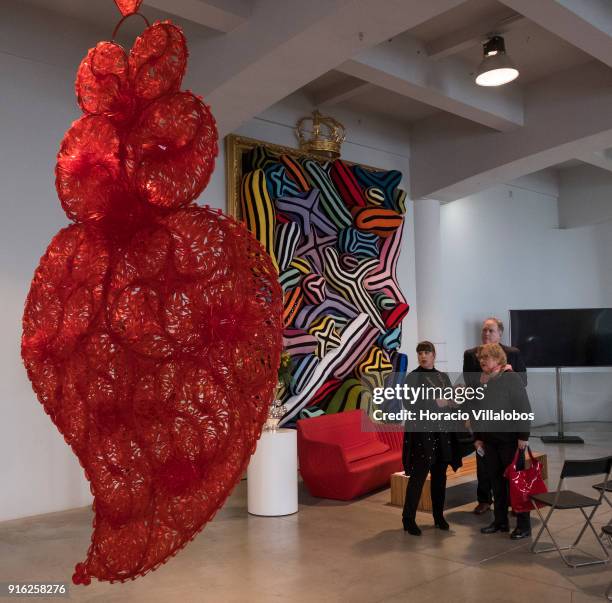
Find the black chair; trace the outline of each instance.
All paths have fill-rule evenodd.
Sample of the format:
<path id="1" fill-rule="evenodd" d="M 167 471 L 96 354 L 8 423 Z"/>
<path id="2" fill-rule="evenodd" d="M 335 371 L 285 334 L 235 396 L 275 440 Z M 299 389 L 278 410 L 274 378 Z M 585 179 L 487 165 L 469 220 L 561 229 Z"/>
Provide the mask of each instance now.
<path id="1" fill-rule="evenodd" d="M 607 497 L 606 493 L 612 493 L 612 480 L 600 483 L 593 485 L 593 488 L 599 491 L 604 491 L 603 498 L 607 501 L 608 505 L 612 507 L 612 503 L 608 497 Z"/>
<path id="2" fill-rule="evenodd" d="M 611 543 L 612 541 L 612 524 L 608 524 L 602 528 L 602 532 L 606 534 Z M 612 582 L 608 587 L 606 594 L 607 599 L 612 601 Z"/>
<path id="3" fill-rule="evenodd" d="M 570 490 L 563 490 L 563 483 L 566 478 L 584 477 L 600 475 L 605 475 L 604 484 L 609 481 L 612 464 L 612 456 L 597 459 L 565 461 L 561 474 L 559 484 L 556 491 L 535 495 L 530 498 L 542 522 L 542 525 L 530 549 L 532 553 L 540 553 L 556 550 L 567 565 L 573 568 L 607 562 L 609 558 L 608 552 L 598 535 L 591 521 L 605 494 L 605 488 L 601 489 L 599 498 L 595 499 Z M 560 547 L 548 527 L 548 522 L 555 509 L 579 509 L 585 518 L 585 522 L 576 539 L 572 545 Z M 562 551 L 576 548 L 582 537 L 587 527 L 591 528 L 604 553 L 604 559 L 582 552 L 586 556 L 592 560 L 580 562 L 573 561 L 569 555 L 564 555 Z M 537 550 L 536 546 L 544 530 L 548 532 L 554 546 L 543 549 Z M 550 507 L 545 519 L 536 503 Z M 584 509 L 592 509 L 588 515 Z"/>

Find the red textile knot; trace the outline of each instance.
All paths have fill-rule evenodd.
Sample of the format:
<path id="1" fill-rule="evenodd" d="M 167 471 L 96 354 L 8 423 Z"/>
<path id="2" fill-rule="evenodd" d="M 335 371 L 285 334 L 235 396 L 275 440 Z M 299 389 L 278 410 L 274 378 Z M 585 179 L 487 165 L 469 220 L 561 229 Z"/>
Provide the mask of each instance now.
<path id="1" fill-rule="evenodd" d="M 197 197 L 209 182 L 217 152 L 217 134 L 214 120 L 207 106 L 189 92 L 177 92 L 165 96 L 151 103 L 143 112 L 126 139 L 126 170 L 129 183 L 141 198 L 156 206 L 174 208 L 187 204 Z"/>
<path id="2" fill-rule="evenodd" d="M 114 0 L 115 3 L 122 15 L 126 16 L 137 12 L 143 0 Z"/>

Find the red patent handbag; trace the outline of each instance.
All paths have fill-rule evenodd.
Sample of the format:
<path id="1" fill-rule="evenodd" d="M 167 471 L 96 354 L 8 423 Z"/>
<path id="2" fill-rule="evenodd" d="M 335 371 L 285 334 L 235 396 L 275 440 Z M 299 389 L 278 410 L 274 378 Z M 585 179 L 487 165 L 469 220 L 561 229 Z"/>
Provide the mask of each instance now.
<path id="1" fill-rule="evenodd" d="M 535 459 L 529 447 L 527 448 L 531 462 L 530 468 L 519 470 L 516 468 L 519 452 L 518 447 L 512 462 L 505 470 L 504 475 L 509 480 L 510 492 L 510 499 L 512 510 L 516 513 L 530 512 L 534 507 L 530 497 L 537 494 L 541 494 L 548 491 L 547 487 L 542 477 L 542 463 Z M 543 506 L 536 503 L 538 507 Z"/>

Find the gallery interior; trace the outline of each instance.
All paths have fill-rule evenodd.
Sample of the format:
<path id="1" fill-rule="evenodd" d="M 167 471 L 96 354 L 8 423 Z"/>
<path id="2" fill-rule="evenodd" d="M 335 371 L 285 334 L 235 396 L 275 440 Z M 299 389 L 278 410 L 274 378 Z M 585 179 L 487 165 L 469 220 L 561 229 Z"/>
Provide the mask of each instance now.
<path id="1" fill-rule="evenodd" d="M 612 130 L 612 3 L 601 0 L 4 0 L 0 25 L 0 168 L 3 179 L 0 249 L 3 287 L 1 388 L 0 597 L 68 598 L 86 602 L 330 602 L 471 601 L 583 603 L 612 600 Z"/>

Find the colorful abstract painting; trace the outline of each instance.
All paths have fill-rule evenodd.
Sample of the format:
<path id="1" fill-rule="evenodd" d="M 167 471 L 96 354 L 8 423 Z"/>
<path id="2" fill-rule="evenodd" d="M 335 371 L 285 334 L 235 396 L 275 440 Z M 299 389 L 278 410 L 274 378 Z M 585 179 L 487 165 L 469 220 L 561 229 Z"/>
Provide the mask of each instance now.
<path id="1" fill-rule="evenodd" d="M 284 153 L 267 145 L 258 145 L 241 154 L 237 213 L 268 252 L 277 268 L 284 298 L 284 349 L 292 355 L 292 378 L 282 397 L 288 411 L 283 420 L 283 425 L 296 420 L 302 409 L 315 404 L 330 413 L 370 406 L 371 397 L 366 384 L 372 387 L 389 385 L 406 366 L 405 356 L 399 352 L 401 341 L 401 324 L 410 307 L 401 291 L 396 273 L 406 209 L 406 193 L 398 188 L 402 176 L 399 171 L 377 171 L 340 160 L 326 161 L 297 153 Z"/>

